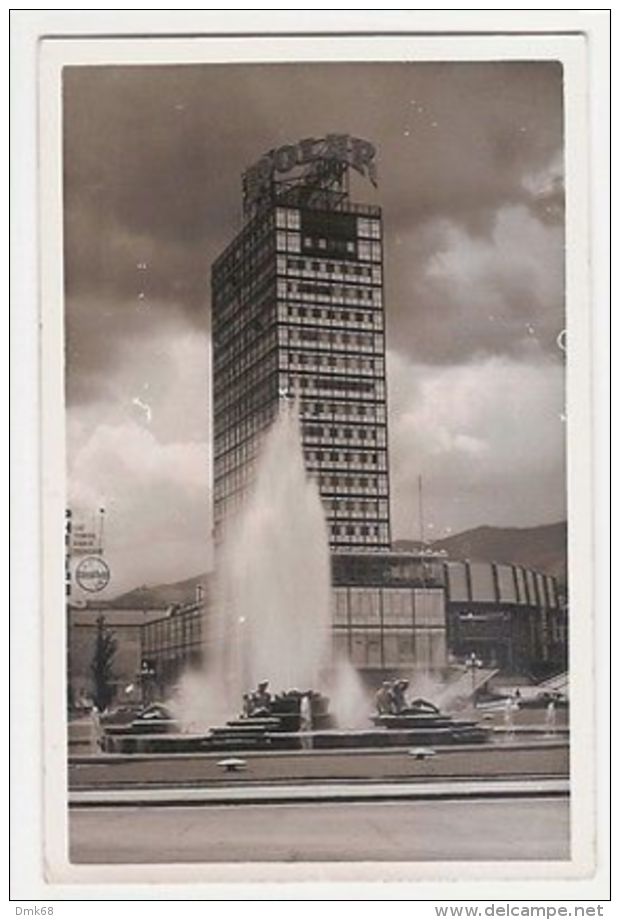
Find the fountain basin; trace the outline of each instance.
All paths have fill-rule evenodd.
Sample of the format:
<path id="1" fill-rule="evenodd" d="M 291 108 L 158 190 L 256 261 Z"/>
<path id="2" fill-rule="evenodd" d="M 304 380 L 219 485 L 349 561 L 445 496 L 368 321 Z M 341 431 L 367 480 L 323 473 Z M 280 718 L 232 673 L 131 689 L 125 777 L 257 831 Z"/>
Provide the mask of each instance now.
<path id="1" fill-rule="evenodd" d="M 140 753 L 235 752 L 253 750 L 293 751 L 307 748 L 318 749 L 389 748 L 394 747 L 436 746 L 488 743 L 492 736 L 492 729 L 470 721 L 436 717 L 432 720 L 425 719 L 418 725 L 387 725 L 383 722 L 373 728 L 356 730 L 340 730 L 336 728 L 316 729 L 311 731 L 287 730 L 273 718 L 253 718 L 234 720 L 205 734 L 191 734 L 167 730 L 158 733 L 132 732 L 130 727 L 105 730 L 104 750 L 109 753 Z"/>

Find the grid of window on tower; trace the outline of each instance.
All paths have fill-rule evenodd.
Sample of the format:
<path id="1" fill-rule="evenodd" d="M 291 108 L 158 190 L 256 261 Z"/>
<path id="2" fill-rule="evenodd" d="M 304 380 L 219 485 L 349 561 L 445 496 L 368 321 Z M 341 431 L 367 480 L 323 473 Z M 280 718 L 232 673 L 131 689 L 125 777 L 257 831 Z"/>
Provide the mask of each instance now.
<path id="1" fill-rule="evenodd" d="M 385 379 L 385 350 L 382 283 L 381 213 L 377 207 L 351 204 L 337 211 L 273 206 L 252 219 L 217 261 L 213 272 L 215 526 L 240 507 L 253 479 L 261 440 L 277 412 L 282 394 L 299 397 L 304 455 L 309 474 L 316 480 L 323 500 L 333 549 L 390 548 Z"/>

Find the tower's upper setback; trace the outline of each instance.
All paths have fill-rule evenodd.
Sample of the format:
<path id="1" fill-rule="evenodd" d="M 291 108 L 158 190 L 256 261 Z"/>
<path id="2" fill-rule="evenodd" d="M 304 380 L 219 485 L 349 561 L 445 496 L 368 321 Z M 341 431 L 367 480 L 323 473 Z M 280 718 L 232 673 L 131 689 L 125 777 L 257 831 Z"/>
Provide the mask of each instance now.
<path id="1" fill-rule="evenodd" d="M 299 400 L 306 469 L 317 481 L 324 504 L 332 549 L 388 549 L 390 545 L 381 208 L 350 201 L 349 182 L 352 168 L 376 185 L 375 150 L 369 142 L 346 135 L 329 135 L 321 140 L 308 139 L 270 151 L 243 175 L 245 225 L 214 264 L 212 272 L 214 458 L 214 508 L 216 531 L 240 506 L 253 477 L 260 440 L 277 413 L 279 400 L 296 396 Z"/>

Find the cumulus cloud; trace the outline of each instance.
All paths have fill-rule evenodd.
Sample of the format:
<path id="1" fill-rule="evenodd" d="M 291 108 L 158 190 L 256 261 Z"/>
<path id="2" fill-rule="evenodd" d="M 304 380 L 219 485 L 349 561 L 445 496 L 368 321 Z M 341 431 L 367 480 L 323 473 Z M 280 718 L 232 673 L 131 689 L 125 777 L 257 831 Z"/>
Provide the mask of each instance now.
<path id="1" fill-rule="evenodd" d="M 105 507 L 105 553 L 113 575 L 108 589 L 111 595 L 135 586 L 138 573 L 141 581 L 170 581 L 205 570 L 210 565 L 210 541 L 211 521 L 208 470 L 208 449 L 206 443 L 160 443 L 150 432 L 135 421 L 123 424 L 98 426 L 77 451 L 70 468 L 70 503 L 77 520 L 100 507 Z"/>
<path id="2" fill-rule="evenodd" d="M 87 391 L 92 397 L 74 405 L 68 411 L 68 449 L 69 501 L 77 516 L 88 514 L 102 505 L 106 510 L 106 557 L 111 564 L 112 578 L 108 593 L 113 595 L 140 582 L 172 580 L 204 571 L 210 564 L 211 520 L 211 452 L 209 428 L 208 341 L 190 329 L 179 329 L 161 322 L 144 335 L 127 339 L 116 355 L 114 375 L 91 374 Z"/>
<path id="3" fill-rule="evenodd" d="M 467 365 L 431 366 L 413 363 L 392 352 L 388 356 L 390 411 L 390 461 L 393 496 L 393 526 L 395 537 L 418 535 L 418 476 L 423 476 L 428 539 L 469 528 L 473 521 L 498 526 L 524 526 L 561 520 L 566 512 L 563 457 L 564 441 L 564 377 L 561 367 L 541 356 L 529 361 L 492 357 Z"/>
<path id="4" fill-rule="evenodd" d="M 403 236 L 387 259 L 388 277 L 391 268 L 398 269 L 407 280 L 398 292 L 389 282 L 390 298 L 406 298 L 393 305 L 395 314 L 388 311 L 388 331 L 392 343 L 402 351 L 428 363 L 452 363 L 485 354 L 521 355 L 542 347 L 559 360 L 556 339 L 564 324 L 563 232 L 561 227 L 544 224 L 524 205 L 511 205 L 497 209 L 490 232 L 484 235 L 472 235 L 464 226 L 445 218 L 435 219 Z"/>
<path id="5" fill-rule="evenodd" d="M 123 418 L 140 416 L 133 405 L 136 396 L 152 408 L 152 428 L 161 439 L 173 438 L 206 439 L 209 429 L 210 340 L 208 334 L 184 322 L 176 304 L 137 298 L 112 305 L 108 296 L 78 296 L 67 302 L 72 314 L 67 335 L 67 395 L 72 421 L 90 418 L 92 424 Z M 122 336 L 110 318 L 116 309 L 123 312 Z M 72 412 L 79 407 L 80 413 Z"/>

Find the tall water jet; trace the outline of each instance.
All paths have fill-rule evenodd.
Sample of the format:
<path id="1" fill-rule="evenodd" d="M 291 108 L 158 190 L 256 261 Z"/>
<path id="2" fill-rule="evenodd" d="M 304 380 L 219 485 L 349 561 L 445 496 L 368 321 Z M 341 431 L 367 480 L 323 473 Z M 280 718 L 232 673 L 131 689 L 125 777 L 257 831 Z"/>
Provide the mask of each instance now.
<path id="1" fill-rule="evenodd" d="M 263 679 L 269 679 L 272 691 L 319 688 L 329 667 L 331 650 L 330 565 L 326 523 L 317 485 L 307 476 L 301 445 L 301 435 L 297 401 L 282 400 L 277 418 L 265 438 L 259 458 L 254 485 L 241 510 L 227 528 L 217 562 L 216 618 L 212 624 L 211 661 L 206 664 L 222 688 L 231 710 L 238 710 L 242 694 Z"/>
<path id="2" fill-rule="evenodd" d="M 351 662 L 346 657 L 340 657 L 334 663 L 327 686 L 327 692 L 331 701 L 331 711 L 339 728 L 356 729 L 368 728 L 369 716 L 373 708 L 372 696 L 365 688 L 359 674 Z"/>

